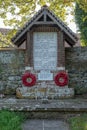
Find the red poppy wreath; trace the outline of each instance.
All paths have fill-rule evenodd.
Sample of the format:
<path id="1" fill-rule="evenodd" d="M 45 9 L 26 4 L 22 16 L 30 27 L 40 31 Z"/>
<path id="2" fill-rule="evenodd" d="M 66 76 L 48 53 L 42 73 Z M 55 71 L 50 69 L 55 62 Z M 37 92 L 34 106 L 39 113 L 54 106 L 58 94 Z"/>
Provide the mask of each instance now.
<path id="1" fill-rule="evenodd" d="M 34 74 L 30 73 L 25 73 L 22 77 L 22 82 L 25 86 L 30 87 L 34 86 L 36 82 L 36 76 Z"/>
<path id="2" fill-rule="evenodd" d="M 61 72 L 57 74 L 54 79 L 56 85 L 63 87 L 64 86 L 68 84 L 68 76 L 66 72 Z"/>

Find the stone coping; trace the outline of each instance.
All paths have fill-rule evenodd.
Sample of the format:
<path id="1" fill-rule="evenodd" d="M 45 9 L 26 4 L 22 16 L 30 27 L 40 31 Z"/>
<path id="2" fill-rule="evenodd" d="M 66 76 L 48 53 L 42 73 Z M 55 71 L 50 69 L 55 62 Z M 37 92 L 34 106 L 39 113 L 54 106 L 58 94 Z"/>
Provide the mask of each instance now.
<path id="1" fill-rule="evenodd" d="M 39 100 L 41 99 L 35 100 L 24 99 L 8 98 L 4 98 L 0 99 L 0 110 L 5 109 L 5 110 L 18 111 L 23 111 L 38 112 L 52 112 L 50 111 L 55 112 L 87 112 L 87 99 L 79 99 L 81 98 L 75 99 L 66 99 L 50 100 L 45 99 L 41 100 L 43 99 Z"/>

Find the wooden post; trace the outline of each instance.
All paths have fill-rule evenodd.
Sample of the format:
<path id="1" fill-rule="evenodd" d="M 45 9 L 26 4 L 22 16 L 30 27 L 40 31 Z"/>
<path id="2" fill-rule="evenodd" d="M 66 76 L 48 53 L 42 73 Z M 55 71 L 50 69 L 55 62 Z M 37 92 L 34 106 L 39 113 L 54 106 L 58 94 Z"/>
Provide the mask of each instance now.
<path id="1" fill-rule="evenodd" d="M 31 49 L 30 36 L 30 32 L 28 30 L 26 40 L 26 62 L 25 60 L 26 63 L 25 64 L 29 66 L 31 65 Z"/>
<path id="2" fill-rule="evenodd" d="M 64 41 L 63 34 L 62 30 L 59 31 L 58 40 L 59 38 L 58 43 L 59 41 L 58 46 L 58 66 L 61 67 L 65 67 L 65 50 Z"/>

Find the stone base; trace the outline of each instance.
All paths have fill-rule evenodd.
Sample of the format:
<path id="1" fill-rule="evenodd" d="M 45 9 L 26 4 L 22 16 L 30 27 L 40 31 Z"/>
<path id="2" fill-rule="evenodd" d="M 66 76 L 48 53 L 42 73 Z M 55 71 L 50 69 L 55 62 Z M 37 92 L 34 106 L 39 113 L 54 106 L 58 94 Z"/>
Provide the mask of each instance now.
<path id="1" fill-rule="evenodd" d="M 74 96 L 74 89 L 72 88 L 68 88 L 67 86 L 63 87 L 54 86 L 44 87 L 40 87 L 34 86 L 32 87 L 23 87 L 17 88 L 16 93 L 17 98 L 22 98 L 37 99 L 53 99 L 66 98 L 70 98 Z"/>

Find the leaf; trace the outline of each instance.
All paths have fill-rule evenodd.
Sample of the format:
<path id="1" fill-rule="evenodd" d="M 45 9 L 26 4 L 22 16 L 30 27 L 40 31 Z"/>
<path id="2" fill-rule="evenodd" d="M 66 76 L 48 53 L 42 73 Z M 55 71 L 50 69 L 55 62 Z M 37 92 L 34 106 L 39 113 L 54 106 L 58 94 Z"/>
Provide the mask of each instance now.
<path id="1" fill-rule="evenodd" d="M 80 4 L 76 3 L 75 14 L 75 16 L 76 22 L 81 33 L 81 37 L 82 45 L 83 45 L 87 46 L 87 13 L 81 8 Z"/>

